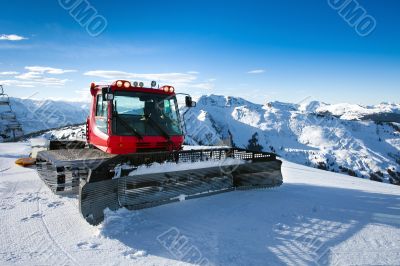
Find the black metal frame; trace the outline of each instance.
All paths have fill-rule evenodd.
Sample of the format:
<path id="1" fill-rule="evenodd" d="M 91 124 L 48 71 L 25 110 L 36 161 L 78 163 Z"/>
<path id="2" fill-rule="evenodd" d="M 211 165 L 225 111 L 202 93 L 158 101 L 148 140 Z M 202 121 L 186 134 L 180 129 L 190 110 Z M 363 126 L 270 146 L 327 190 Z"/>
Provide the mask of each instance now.
<path id="1" fill-rule="evenodd" d="M 139 153 L 124 155 L 118 155 L 110 159 L 104 160 L 99 166 L 94 169 L 92 169 L 87 179 L 89 183 L 102 181 L 112 179 L 115 175 L 114 171 L 115 167 L 122 164 L 126 164 L 135 167 L 142 165 L 149 165 L 153 163 L 157 163 L 172 162 L 176 163 L 195 162 L 213 160 L 223 160 L 227 158 L 256 162 L 276 161 L 276 155 L 272 153 L 262 152 L 256 152 L 243 149 L 231 148 L 219 148 L 217 149 L 189 150 L 166 152 L 159 152 Z"/>

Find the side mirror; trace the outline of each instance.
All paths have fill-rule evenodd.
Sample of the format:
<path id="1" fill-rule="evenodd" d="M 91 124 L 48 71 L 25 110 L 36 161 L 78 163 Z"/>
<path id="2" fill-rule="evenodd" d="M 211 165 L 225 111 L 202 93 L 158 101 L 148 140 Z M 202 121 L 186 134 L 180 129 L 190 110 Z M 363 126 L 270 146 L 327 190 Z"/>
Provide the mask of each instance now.
<path id="1" fill-rule="evenodd" d="M 114 100 L 114 94 L 111 93 L 107 93 L 105 96 L 105 101 L 110 101 Z"/>
<path id="2" fill-rule="evenodd" d="M 104 87 L 103 89 L 102 87 L 102 97 L 103 101 L 110 101 L 114 99 L 114 94 L 110 92 L 108 87 Z"/>
<path id="3" fill-rule="evenodd" d="M 189 96 L 187 96 L 185 97 L 185 101 L 186 107 L 192 108 L 190 107 L 196 107 L 196 102 L 192 100 L 193 99 Z"/>

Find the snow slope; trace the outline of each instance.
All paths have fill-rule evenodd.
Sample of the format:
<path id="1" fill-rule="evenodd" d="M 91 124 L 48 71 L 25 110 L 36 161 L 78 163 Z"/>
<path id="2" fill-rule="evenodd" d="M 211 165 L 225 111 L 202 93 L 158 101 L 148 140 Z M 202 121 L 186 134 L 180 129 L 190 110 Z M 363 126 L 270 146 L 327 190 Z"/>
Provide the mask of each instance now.
<path id="1" fill-rule="evenodd" d="M 191 200 L 134 212 L 124 211 L 106 212 L 106 222 L 96 227 L 90 226 L 79 216 L 76 198 L 55 196 L 41 181 L 33 169 L 25 169 L 13 165 L 15 158 L 28 154 L 31 148 L 25 143 L 2 143 L 0 150 L 0 265 L 7 265 L 172 265 L 198 264 L 209 265 L 307 265 L 316 263 L 320 265 L 398 265 L 400 258 L 400 187 L 309 168 L 285 161 L 283 165 L 284 184 L 277 189 L 232 192 L 211 197 Z"/>
<path id="2" fill-rule="evenodd" d="M 200 97 L 196 108 L 190 109 L 185 117 L 188 136 L 187 140 L 192 144 L 229 144 L 234 146 L 274 152 L 286 159 L 293 162 L 357 176 L 382 181 L 400 182 L 400 128 L 395 117 L 400 116 L 400 105 L 392 104 L 383 104 L 372 107 L 365 107 L 346 104 L 334 105 L 329 105 L 319 102 L 312 102 L 299 105 L 278 102 L 274 102 L 263 105 L 255 104 L 240 98 L 212 95 Z"/>

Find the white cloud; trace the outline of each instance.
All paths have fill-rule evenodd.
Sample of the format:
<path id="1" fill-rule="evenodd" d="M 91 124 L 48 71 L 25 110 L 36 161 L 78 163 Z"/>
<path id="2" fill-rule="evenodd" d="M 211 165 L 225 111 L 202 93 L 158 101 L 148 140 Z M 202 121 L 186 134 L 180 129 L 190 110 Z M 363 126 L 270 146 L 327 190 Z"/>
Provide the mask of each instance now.
<path id="1" fill-rule="evenodd" d="M 163 73 L 143 74 L 109 70 L 94 70 L 85 72 L 84 75 L 100 78 L 102 79 L 95 82 L 97 83 L 106 84 L 114 81 L 120 79 L 124 79 L 132 81 L 140 81 L 149 82 L 153 80 L 157 81 L 161 85 L 171 85 L 176 87 L 180 91 L 187 91 L 191 92 L 193 88 L 198 90 L 197 91 L 205 90 L 209 91 L 214 89 L 215 85 L 214 83 L 215 79 L 210 79 L 200 82 L 198 80 L 198 72 L 192 71 L 184 73 Z"/>
<path id="2" fill-rule="evenodd" d="M 16 84 L 15 86 L 19 87 L 30 88 L 34 88 L 35 86 L 36 85 L 28 84 Z"/>
<path id="3" fill-rule="evenodd" d="M 70 100 L 68 101 L 79 102 L 90 103 L 91 101 L 91 96 L 89 87 L 82 89 L 73 91 L 79 96 L 77 98 L 73 97 L 67 100 Z"/>
<path id="4" fill-rule="evenodd" d="M 39 78 L 41 79 L 27 80 L 16 80 L 18 79 L 10 80 L 0 80 L 0 84 L 1 84 L 8 86 L 27 87 L 34 88 L 32 87 L 43 86 L 61 86 L 66 85 L 64 84 L 70 80 L 66 79 L 61 79 L 43 78 Z"/>
<path id="5" fill-rule="evenodd" d="M 4 73 L 8 73 L 5 75 L 15 75 L 13 79 L 6 80 L 0 81 L 2 83 L 9 86 L 11 85 L 19 87 L 24 87 L 29 88 L 39 86 L 63 86 L 70 80 L 65 78 L 63 79 L 53 77 L 49 77 L 49 75 L 59 75 L 77 71 L 75 70 L 67 70 L 63 69 L 44 66 L 27 66 L 24 68 L 28 71 L 23 73 L 15 72 L 1 72 Z"/>
<path id="6" fill-rule="evenodd" d="M 193 88 L 207 90 L 213 90 L 215 86 L 214 87 L 214 83 L 210 82 L 205 82 L 203 83 L 197 83 L 189 85 L 190 88 Z"/>
<path id="7" fill-rule="evenodd" d="M 30 72 L 35 73 L 45 74 L 43 73 L 54 74 L 61 74 L 73 72 L 76 72 L 76 70 L 67 70 L 56 68 L 51 67 L 35 66 L 27 66 L 24 68 Z"/>
<path id="8" fill-rule="evenodd" d="M 12 85 L 13 84 L 15 80 L 0 80 L 0 84 L 3 85 L 7 85 L 5 86 L 9 85 Z"/>
<path id="9" fill-rule="evenodd" d="M 251 74 L 261 74 L 265 72 L 265 70 L 263 69 L 257 69 L 249 71 L 246 73 Z"/>
<path id="10" fill-rule="evenodd" d="M 19 73 L 20 72 L 10 71 L 6 71 L 4 72 L 0 72 L 0 75 L 7 76 L 18 75 Z"/>
<path id="11" fill-rule="evenodd" d="M 24 87 L 30 87 L 35 86 L 31 83 L 33 82 L 20 81 L 18 80 L 13 79 L 15 80 L 7 79 L 9 80 L 0 80 L 0 84 L 7 86 L 11 86 Z"/>
<path id="12" fill-rule="evenodd" d="M 95 70 L 93 71 L 89 71 L 84 73 L 84 75 L 89 76 L 97 77 L 107 79 L 111 81 L 119 79 L 125 79 L 141 81 L 150 81 L 154 80 L 160 83 L 168 83 L 169 85 L 184 84 L 192 82 L 196 80 L 197 76 L 193 74 L 183 73 L 172 73 L 150 74 L 145 74 L 131 73 L 119 71 Z"/>
<path id="13" fill-rule="evenodd" d="M 19 41 L 28 39 L 28 38 L 14 34 L 7 35 L 5 34 L 1 34 L 0 36 L 0 40 L 11 41 Z"/>

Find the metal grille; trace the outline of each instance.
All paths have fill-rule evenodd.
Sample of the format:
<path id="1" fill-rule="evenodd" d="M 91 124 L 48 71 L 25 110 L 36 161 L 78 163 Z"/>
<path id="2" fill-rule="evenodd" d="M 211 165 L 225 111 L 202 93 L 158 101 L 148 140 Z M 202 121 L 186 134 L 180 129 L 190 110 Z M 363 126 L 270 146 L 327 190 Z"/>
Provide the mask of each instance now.
<path id="1" fill-rule="evenodd" d="M 135 167 L 142 165 L 149 165 L 155 163 L 173 162 L 178 163 L 196 162 L 212 160 L 223 160 L 227 158 L 231 158 L 248 161 L 257 162 L 273 161 L 276 160 L 275 154 L 263 152 L 255 152 L 242 149 L 229 148 L 225 149 L 214 149 L 194 150 L 167 152 L 162 152 L 140 153 L 125 155 L 119 155 L 105 161 L 96 168 L 92 170 L 90 175 L 88 178 L 88 182 L 97 182 L 112 179 L 115 175 L 114 171 L 116 166 L 123 164 L 126 164 Z"/>
<path id="2" fill-rule="evenodd" d="M 255 152 L 239 149 L 218 149 L 196 150 L 169 152 L 163 152 L 139 153 L 128 155 L 122 155 L 114 156 L 92 149 L 80 149 L 82 142 L 59 142 L 52 143 L 59 147 L 77 148 L 70 150 L 58 150 L 48 151 L 40 153 L 38 157 L 37 168 L 39 175 L 45 182 L 56 194 L 77 193 L 77 188 L 81 180 L 92 182 L 97 182 L 112 179 L 115 175 L 115 169 L 118 165 L 127 164 L 132 167 L 121 171 L 121 177 L 128 176 L 131 171 L 136 167 L 142 165 L 150 165 L 155 162 L 160 163 L 166 162 L 183 163 L 187 163 L 212 160 L 221 161 L 227 158 L 232 158 L 242 160 L 255 162 L 260 161 L 271 161 L 275 160 L 275 155 L 270 153 Z M 229 166 L 225 166 L 229 172 Z M 212 186 L 209 190 L 213 190 Z"/>

